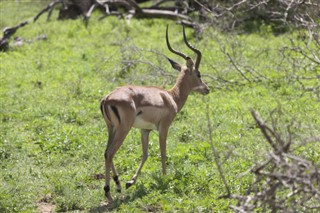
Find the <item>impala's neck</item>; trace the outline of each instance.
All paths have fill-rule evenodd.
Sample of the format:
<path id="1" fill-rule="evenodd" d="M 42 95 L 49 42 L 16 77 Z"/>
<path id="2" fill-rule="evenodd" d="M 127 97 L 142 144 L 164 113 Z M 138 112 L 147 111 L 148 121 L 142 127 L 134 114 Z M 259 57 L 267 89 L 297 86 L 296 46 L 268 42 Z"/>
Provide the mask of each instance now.
<path id="1" fill-rule="evenodd" d="M 191 89 L 187 81 L 183 78 L 187 78 L 186 77 L 184 74 L 180 74 L 173 88 L 169 90 L 169 92 L 172 96 L 177 105 L 178 109 L 178 113 L 181 110 L 185 103 L 191 91 Z"/>

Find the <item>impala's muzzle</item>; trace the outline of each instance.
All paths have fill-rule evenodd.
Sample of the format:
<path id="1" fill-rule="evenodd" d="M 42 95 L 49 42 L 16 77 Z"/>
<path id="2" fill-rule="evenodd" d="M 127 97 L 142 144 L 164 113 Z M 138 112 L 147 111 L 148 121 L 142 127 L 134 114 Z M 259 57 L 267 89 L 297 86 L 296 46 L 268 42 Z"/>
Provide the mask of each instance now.
<path id="1" fill-rule="evenodd" d="M 209 94 L 210 90 L 209 87 L 207 87 L 203 89 L 201 93 L 204 95 L 205 95 Z"/>
<path id="2" fill-rule="evenodd" d="M 202 85 L 195 88 L 194 89 L 195 92 L 198 92 L 202 94 L 202 95 L 206 95 L 209 94 L 210 90 L 208 86 L 205 84 Z"/>

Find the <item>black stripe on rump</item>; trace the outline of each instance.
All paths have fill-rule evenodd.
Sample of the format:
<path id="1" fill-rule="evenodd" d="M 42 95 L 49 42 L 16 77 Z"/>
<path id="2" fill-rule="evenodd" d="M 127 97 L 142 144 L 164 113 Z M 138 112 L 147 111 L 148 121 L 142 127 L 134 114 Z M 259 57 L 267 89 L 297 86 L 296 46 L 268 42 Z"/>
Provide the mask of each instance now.
<path id="1" fill-rule="evenodd" d="M 119 121 L 119 123 L 121 123 L 120 116 L 118 111 L 116 107 L 115 106 L 111 106 L 112 111 L 114 112 L 116 116 Z"/>
<path id="2" fill-rule="evenodd" d="M 109 120 L 111 119 L 109 114 L 107 110 L 106 112 L 105 103 L 105 99 L 103 99 L 100 104 L 100 108 L 102 115 L 107 117 L 108 121 Z"/>
<path id="3" fill-rule="evenodd" d="M 102 100 L 100 104 L 100 109 L 103 116 L 104 114 L 103 106 L 104 104 L 104 100 Z"/>

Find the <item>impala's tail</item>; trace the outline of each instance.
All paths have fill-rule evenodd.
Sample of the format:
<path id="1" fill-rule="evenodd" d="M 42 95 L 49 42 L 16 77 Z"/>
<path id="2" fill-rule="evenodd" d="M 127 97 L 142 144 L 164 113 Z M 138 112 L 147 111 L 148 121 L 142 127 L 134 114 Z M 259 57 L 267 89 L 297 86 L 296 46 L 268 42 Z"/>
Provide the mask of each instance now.
<path id="1" fill-rule="evenodd" d="M 118 126 L 121 122 L 120 115 L 118 109 L 108 101 L 108 96 L 101 101 L 100 106 L 101 112 L 107 125 L 110 124 L 114 126 Z"/>

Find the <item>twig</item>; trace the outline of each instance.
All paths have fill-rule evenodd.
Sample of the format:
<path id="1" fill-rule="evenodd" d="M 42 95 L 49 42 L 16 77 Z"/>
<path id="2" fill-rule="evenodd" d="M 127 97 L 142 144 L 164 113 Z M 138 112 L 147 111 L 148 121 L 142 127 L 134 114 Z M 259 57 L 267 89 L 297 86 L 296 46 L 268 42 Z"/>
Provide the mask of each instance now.
<path id="1" fill-rule="evenodd" d="M 211 123 L 210 116 L 210 110 L 209 105 L 207 100 L 206 103 L 206 110 L 207 124 L 209 135 L 209 140 L 214 158 L 215 163 L 218 169 L 219 174 L 224 184 L 225 188 L 228 194 L 220 197 L 221 198 L 229 197 L 231 193 L 231 191 L 224 174 L 222 169 L 221 164 L 219 161 L 219 155 L 213 143 L 213 136 Z"/>

